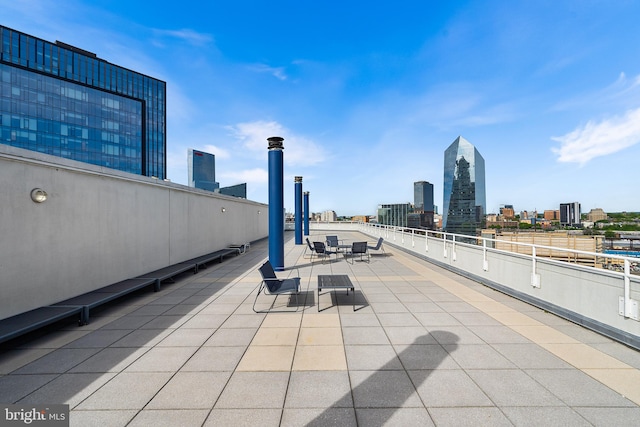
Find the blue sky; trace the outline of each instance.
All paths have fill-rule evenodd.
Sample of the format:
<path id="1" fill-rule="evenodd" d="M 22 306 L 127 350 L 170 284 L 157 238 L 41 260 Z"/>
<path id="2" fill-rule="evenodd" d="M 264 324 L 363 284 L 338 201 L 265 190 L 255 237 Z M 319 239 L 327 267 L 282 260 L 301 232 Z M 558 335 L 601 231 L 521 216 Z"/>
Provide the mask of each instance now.
<path id="1" fill-rule="evenodd" d="M 187 148 L 194 148 L 216 154 L 216 179 L 224 186 L 248 182 L 248 198 L 267 203 L 267 136 L 285 137 L 285 209 L 293 211 L 293 176 L 303 176 L 303 189 L 310 192 L 311 211 L 335 210 L 340 215 L 375 214 L 377 204 L 413 202 L 413 181 L 424 180 L 434 183 L 435 203 L 441 211 L 444 151 L 459 134 L 475 145 L 486 161 L 487 211 L 497 212 L 501 204 L 513 204 L 516 211 L 558 209 L 560 203 L 579 201 L 584 213 L 597 206 L 611 212 L 640 210 L 639 184 L 640 151 L 640 1 L 394 1 L 269 1 L 200 2 L 95 0 L 0 0 L 1 24 L 52 41 L 59 40 L 96 53 L 102 59 L 167 81 L 168 177 L 176 183 L 187 183 Z"/>

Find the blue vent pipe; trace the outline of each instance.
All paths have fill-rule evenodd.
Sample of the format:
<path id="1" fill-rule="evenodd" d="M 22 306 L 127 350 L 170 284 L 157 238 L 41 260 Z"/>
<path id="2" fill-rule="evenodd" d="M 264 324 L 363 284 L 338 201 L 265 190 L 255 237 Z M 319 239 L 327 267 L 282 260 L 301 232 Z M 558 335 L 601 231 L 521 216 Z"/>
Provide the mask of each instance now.
<path id="1" fill-rule="evenodd" d="M 302 208 L 302 177 L 297 175 L 294 179 L 295 205 L 295 244 L 300 246 L 303 242 L 302 241 L 303 230 L 302 229 L 302 219 L 303 215 Z"/>
<path id="2" fill-rule="evenodd" d="M 269 137 L 268 140 L 269 187 L 269 259 L 275 271 L 284 271 L 284 221 L 283 170 L 283 143 L 284 139 L 280 137 Z"/>
<path id="3" fill-rule="evenodd" d="M 303 216 L 304 220 L 304 234 L 305 236 L 309 236 L 309 219 L 310 215 L 309 208 L 309 192 L 304 192 L 304 212 Z"/>

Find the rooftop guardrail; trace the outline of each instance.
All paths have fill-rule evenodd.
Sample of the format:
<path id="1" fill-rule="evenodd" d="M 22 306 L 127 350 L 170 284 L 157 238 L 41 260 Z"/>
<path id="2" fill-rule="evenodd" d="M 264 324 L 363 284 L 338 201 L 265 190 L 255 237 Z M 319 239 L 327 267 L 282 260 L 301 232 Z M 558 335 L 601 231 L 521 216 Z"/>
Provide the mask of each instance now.
<path id="1" fill-rule="evenodd" d="M 601 333 L 628 345 L 640 349 L 640 314 L 639 310 L 640 292 L 640 260 L 628 256 L 512 241 L 506 242 L 493 238 L 462 235 L 429 230 L 422 230 L 369 223 L 341 222 L 318 222 L 310 224 L 313 230 L 358 230 L 375 238 L 383 237 L 387 243 L 434 263 Z"/>

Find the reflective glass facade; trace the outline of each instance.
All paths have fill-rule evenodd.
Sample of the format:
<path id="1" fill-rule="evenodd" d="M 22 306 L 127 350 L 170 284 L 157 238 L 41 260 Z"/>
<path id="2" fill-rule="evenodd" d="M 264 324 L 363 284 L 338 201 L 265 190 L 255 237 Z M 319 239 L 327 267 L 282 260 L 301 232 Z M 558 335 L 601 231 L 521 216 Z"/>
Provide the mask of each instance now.
<path id="1" fill-rule="evenodd" d="M 463 138 L 459 137 L 445 150 L 444 163 L 444 175 L 443 228 L 447 232 L 459 234 L 476 235 L 476 230 L 482 227 L 486 210 L 485 167 L 484 159 L 473 145 Z"/>
<path id="2" fill-rule="evenodd" d="M 413 212 L 412 205 L 408 203 L 404 204 L 383 204 L 378 206 L 378 223 L 380 224 L 403 227 L 408 227 L 407 219 L 407 215 Z"/>
<path id="3" fill-rule="evenodd" d="M 433 184 L 425 181 L 414 182 L 414 206 L 417 211 L 434 211 L 434 205 Z"/>
<path id="4" fill-rule="evenodd" d="M 228 195 L 240 198 L 247 198 L 246 193 L 247 195 L 247 184 L 245 183 L 227 187 L 221 187 L 219 190 L 220 194 Z"/>
<path id="5" fill-rule="evenodd" d="M 215 181 L 215 155 L 197 150 L 189 149 L 188 152 L 188 162 L 189 186 L 210 191 L 214 191 L 219 188 L 219 183 Z"/>
<path id="6" fill-rule="evenodd" d="M 51 43 L 0 25 L 0 143 L 138 174 L 166 179 L 166 84 L 161 81 L 109 63 L 96 57 L 96 55 L 59 42 Z"/>

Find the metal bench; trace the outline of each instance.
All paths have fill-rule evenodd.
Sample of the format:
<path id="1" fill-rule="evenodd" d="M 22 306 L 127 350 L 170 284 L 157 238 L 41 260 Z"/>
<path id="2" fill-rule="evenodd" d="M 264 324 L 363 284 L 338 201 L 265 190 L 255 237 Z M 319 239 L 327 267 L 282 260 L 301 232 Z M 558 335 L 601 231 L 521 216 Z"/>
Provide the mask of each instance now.
<path id="1" fill-rule="evenodd" d="M 218 260 L 222 262 L 225 256 L 233 254 L 237 255 L 240 253 L 238 249 L 230 247 L 216 251 L 212 253 L 195 258 L 184 263 L 190 263 L 194 264 L 194 273 L 197 273 L 201 267 L 206 268 L 208 263 Z"/>
<path id="2" fill-rule="evenodd" d="M 250 247 L 250 243 L 248 242 L 246 243 L 229 245 L 229 248 L 234 249 L 238 251 L 238 254 L 242 254 L 246 252 Z"/>
<path id="3" fill-rule="evenodd" d="M 4 319 L 0 321 L 0 343 L 7 341 L 27 333 L 72 316 L 78 315 L 81 323 L 82 310 L 82 306 L 48 306 L 39 308 Z"/>
<path id="4" fill-rule="evenodd" d="M 155 278 L 137 278 L 135 279 L 128 279 L 69 299 L 55 304 L 49 307 L 79 306 L 82 309 L 81 314 L 80 324 L 84 325 L 89 323 L 90 315 L 90 310 L 94 308 L 107 303 L 143 288 L 153 285 L 155 292 L 159 290 L 158 284 Z"/>
<path id="5" fill-rule="evenodd" d="M 225 256 L 233 254 L 237 255 L 248 248 L 248 243 L 241 248 L 226 248 L 186 261 L 156 270 L 134 278 L 124 280 L 116 283 L 48 306 L 42 307 L 4 319 L 0 320 L 0 343 L 4 342 L 71 316 L 78 315 L 80 325 L 88 324 L 90 319 L 90 310 L 141 289 L 152 286 L 156 292 L 161 290 L 161 283 L 189 270 L 193 270 L 195 275 L 200 267 L 206 267 L 208 263 L 217 260 L 222 262 Z"/>
<path id="6" fill-rule="evenodd" d="M 160 291 L 162 281 L 172 279 L 176 276 L 189 270 L 193 269 L 195 274 L 197 271 L 196 264 L 191 261 L 180 263 L 165 267 L 143 275 L 136 277 L 136 279 L 154 279 L 156 283 L 155 291 Z"/>

